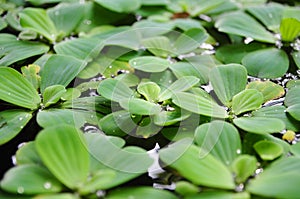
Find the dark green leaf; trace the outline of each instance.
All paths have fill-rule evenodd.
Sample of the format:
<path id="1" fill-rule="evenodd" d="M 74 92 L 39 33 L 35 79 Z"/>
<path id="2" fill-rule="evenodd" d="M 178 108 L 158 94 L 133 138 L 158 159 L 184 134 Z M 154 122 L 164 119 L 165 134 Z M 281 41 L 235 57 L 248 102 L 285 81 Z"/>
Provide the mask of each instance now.
<path id="1" fill-rule="evenodd" d="M 74 189 L 78 188 L 83 186 L 88 176 L 89 166 L 89 155 L 85 141 L 85 140 L 81 132 L 72 126 L 66 125 L 57 125 L 45 129 L 41 131 L 38 135 L 36 139 L 36 148 L 43 162 L 52 173 L 58 179 L 69 188 Z"/>
<path id="2" fill-rule="evenodd" d="M 41 100 L 37 92 L 31 83 L 15 70 L 11 68 L 7 67 L 0 67 L 0 77 L 1 81 L 0 88 L 0 99 L 19 106 L 30 109 L 32 110 L 37 109 L 40 104 Z"/>

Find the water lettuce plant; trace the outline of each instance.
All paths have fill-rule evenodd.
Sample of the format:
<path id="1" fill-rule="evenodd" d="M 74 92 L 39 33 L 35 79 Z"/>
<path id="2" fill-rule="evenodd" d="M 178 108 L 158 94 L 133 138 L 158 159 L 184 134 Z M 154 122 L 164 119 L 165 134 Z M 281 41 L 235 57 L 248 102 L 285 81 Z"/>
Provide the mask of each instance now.
<path id="1" fill-rule="evenodd" d="M 0 149 L 3 154 L 1 165 L 0 198 L 69 199 L 88 199 L 161 198 L 165 199 L 228 198 L 297 198 L 299 194 L 300 152 L 299 138 L 300 124 L 300 91 L 299 87 L 300 51 L 300 3 L 294 0 L 283 1 L 167 0 L 109 0 L 78 1 L 46 0 L 0 0 Z"/>

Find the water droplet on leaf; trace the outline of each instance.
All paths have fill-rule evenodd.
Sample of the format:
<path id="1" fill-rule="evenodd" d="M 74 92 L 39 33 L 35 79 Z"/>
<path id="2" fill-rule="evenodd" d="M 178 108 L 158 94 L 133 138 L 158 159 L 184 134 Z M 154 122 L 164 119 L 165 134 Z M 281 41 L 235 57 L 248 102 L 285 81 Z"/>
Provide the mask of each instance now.
<path id="1" fill-rule="evenodd" d="M 241 149 L 237 149 L 236 153 L 239 154 L 241 154 Z"/>
<path id="2" fill-rule="evenodd" d="M 46 189 L 50 189 L 52 186 L 53 185 L 49 182 L 45 182 L 47 183 L 44 183 L 44 188 Z"/>
<path id="3" fill-rule="evenodd" d="M 22 194 L 24 193 L 24 187 L 18 187 L 17 189 L 17 193 Z"/>

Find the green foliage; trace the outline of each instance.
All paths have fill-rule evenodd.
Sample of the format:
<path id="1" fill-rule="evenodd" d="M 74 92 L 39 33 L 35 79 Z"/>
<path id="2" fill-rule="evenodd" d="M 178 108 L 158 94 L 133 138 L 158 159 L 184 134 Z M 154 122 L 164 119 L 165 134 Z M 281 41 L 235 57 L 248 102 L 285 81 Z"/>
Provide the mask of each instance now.
<path id="1" fill-rule="evenodd" d="M 1 160 L 1 167 L 11 161 L 11 156 L 15 149 L 14 164 L 6 172 L 0 182 L 0 198 L 66 199 L 181 198 L 185 199 L 206 198 L 297 198 L 299 194 L 299 153 L 300 109 L 299 70 L 300 66 L 299 41 L 300 14 L 299 2 L 292 0 L 287 1 L 245 0 L 228 1 L 222 0 L 150 0 L 101 0 L 89 1 L 67 0 L 0 0 L 0 148 L 6 160 Z"/>

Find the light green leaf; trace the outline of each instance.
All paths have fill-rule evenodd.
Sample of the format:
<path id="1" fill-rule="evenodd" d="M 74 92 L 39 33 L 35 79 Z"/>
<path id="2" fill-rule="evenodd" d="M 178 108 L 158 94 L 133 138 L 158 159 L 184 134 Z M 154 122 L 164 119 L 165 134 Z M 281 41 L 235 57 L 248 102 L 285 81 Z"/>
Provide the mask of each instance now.
<path id="1" fill-rule="evenodd" d="M 285 18 L 283 19 L 282 20 L 280 26 L 281 39 L 284 41 L 291 42 L 297 38 L 299 36 L 300 32 L 300 21 L 294 18 Z"/>
<path id="2" fill-rule="evenodd" d="M 247 89 L 243 91 L 242 91 L 234 96 L 232 100 L 232 112 L 237 115 L 238 115 L 245 112 L 255 110 L 261 107 L 261 106 L 263 102 L 263 97 L 262 93 L 255 89 Z"/>
<path id="3" fill-rule="evenodd" d="M 294 104 L 296 105 L 289 106 L 286 110 L 292 117 L 299 121 L 300 121 L 300 104 Z"/>
<path id="4" fill-rule="evenodd" d="M 18 72 L 12 68 L 6 67 L 0 67 L 0 77 L 1 81 L 0 88 L 0 99 L 13 104 L 26 108 L 33 110 L 37 109 L 40 104 L 41 100 L 38 94 L 38 93 L 30 82 L 26 79 Z"/>
<path id="5" fill-rule="evenodd" d="M 67 88 L 65 93 L 63 93 L 63 96 L 62 94 L 61 99 L 65 101 L 70 100 L 72 100 L 80 97 L 81 95 L 81 93 L 79 89 L 75 88 Z"/>
<path id="6" fill-rule="evenodd" d="M 241 155 L 235 159 L 231 165 L 231 169 L 234 173 L 236 175 L 235 179 L 237 183 L 243 183 L 251 176 L 252 176 L 257 168 L 257 161 L 255 157 L 254 156 L 246 155 Z"/>
<path id="7" fill-rule="evenodd" d="M 158 37 L 153 37 L 147 38 L 142 40 L 142 43 L 147 50 L 148 50 L 153 54 L 156 56 L 162 57 L 166 57 L 175 53 L 168 37 L 162 36 L 156 36 Z"/>
<path id="8" fill-rule="evenodd" d="M 141 136 L 144 138 L 149 138 L 149 137 L 154 135 L 158 133 L 162 128 L 154 123 L 152 118 L 148 117 L 147 117 L 145 118 L 144 118 L 140 121 L 138 126 L 137 127 L 136 131 L 136 135 Z"/>
<path id="9" fill-rule="evenodd" d="M 147 20 L 142 20 L 133 24 L 133 28 L 138 31 L 138 33 L 143 37 L 141 38 L 146 38 L 164 34 L 170 32 L 174 27 L 174 23 L 166 22 L 165 23 L 153 21 Z"/>
<path id="10" fill-rule="evenodd" d="M 72 189 L 75 189 L 83 186 L 88 176 L 89 166 L 89 155 L 86 144 L 85 140 L 81 132 L 72 126 L 66 125 L 57 125 L 45 129 L 41 131 L 38 135 L 36 139 L 36 148 L 43 162 L 46 166 L 53 174 L 56 178 L 60 180 L 63 184 Z"/>
<path id="11" fill-rule="evenodd" d="M 259 175 L 257 177 L 250 181 L 247 187 L 247 191 L 256 195 L 261 195 L 259 196 L 282 198 L 282 199 L 297 198 L 299 193 L 299 189 L 298 184 L 300 184 L 300 159 L 297 157 L 290 157 L 284 158 L 276 161 L 267 168 Z"/>
<path id="12" fill-rule="evenodd" d="M 286 107 L 292 106 L 298 104 L 300 104 L 300 97 L 299 99 L 300 91 L 300 87 L 296 87 L 289 89 L 286 95 L 284 103 Z"/>
<path id="13" fill-rule="evenodd" d="M 85 8 L 82 4 L 78 2 L 79 3 L 61 3 L 54 7 L 52 7 L 47 10 L 47 14 L 53 22 L 57 30 L 62 31 L 64 36 L 70 35 L 75 29 L 79 24 L 84 16 L 85 12 Z"/>
<path id="14" fill-rule="evenodd" d="M 199 81 L 199 79 L 193 76 L 184 76 L 180 78 L 173 83 L 162 92 L 158 95 L 159 101 L 164 101 L 171 98 L 175 93 L 185 91 L 196 85 Z"/>
<path id="15" fill-rule="evenodd" d="M 101 81 L 99 85 L 97 90 L 99 94 L 107 99 L 109 99 L 117 102 L 122 100 L 123 99 L 127 99 L 132 97 L 134 93 L 133 92 L 128 86 L 121 81 L 120 81 L 113 79 L 108 79 Z"/>
<path id="16" fill-rule="evenodd" d="M 224 65 L 218 66 L 212 69 L 210 73 L 210 80 L 214 90 L 219 99 L 224 105 L 229 106 L 233 96 L 245 89 L 247 81 L 247 72 L 246 68 L 241 65 L 237 64 L 227 64 L 229 65 Z"/>
<path id="17" fill-rule="evenodd" d="M 32 84 L 36 91 L 37 90 L 38 90 L 40 86 L 40 77 L 38 73 L 39 73 L 40 69 L 41 68 L 37 65 L 31 64 L 30 65 L 21 67 L 21 71 L 23 76 Z"/>
<path id="18" fill-rule="evenodd" d="M 170 62 L 168 60 L 157 57 L 151 56 L 139 56 L 141 57 L 134 58 L 129 61 L 130 66 L 138 70 L 140 70 L 146 72 L 161 72 L 165 70 L 170 66 Z"/>
<path id="19" fill-rule="evenodd" d="M 135 187 L 133 188 L 125 188 L 113 191 L 108 194 L 105 198 L 108 199 L 127 199 L 136 198 L 151 199 L 155 198 L 168 199 L 177 199 L 177 197 L 170 192 L 165 190 L 155 189 L 151 187 Z"/>
<path id="20" fill-rule="evenodd" d="M 177 92 L 172 98 L 173 103 L 180 107 L 189 111 L 195 113 L 211 117 L 226 118 L 228 117 L 227 112 L 220 106 L 215 102 L 202 96 L 199 96 L 191 93 L 181 92 Z"/>
<path id="21" fill-rule="evenodd" d="M 254 6 L 250 6 L 252 7 L 247 8 L 248 13 L 249 12 L 260 21 L 270 30 L 277 33 L 279 32 L 279 28 L 282 16 L 282 13 L 284 8 L 285 7 L 280 4 L 272 3 L 267 3 L 269 4 Z"/>
<path id="22" fill-rule="evenodd" d="M 41 92 L 43 93 L 46 88 L 53 85 L 59 85 L 68 86 L 71 81 L 78 75 L 81 70 L 85 67 L 86 63 L 82 61 L 70 56 L 58 55 L 51 55 L 51 56 L 46 62 L 41 72 Z"/>
<path id="23" fill-rule="evenodd" d="M 57 54 L 73 56 L 74 57 L 82 60 L 89 61 L 97 55 L 98 55 L 100 51 L 104 46 L 103 42 L 96 38 L 78 38 L 76 39 L 63 41 L 54 45 L 54 49 Z"/>
<path id="24" fill-rule="evenodd" d="M 153 115 L 158 114 L 161 110 L 161 109 L 160 105 L 140 99 L 136 98 L 133 98 L 129 99 L 124 99 L 119 102 L 122 108 L 123 108 L 133 114 L 142 115 Z"/>
<path id="25" fill-rule="evenodd" d="M 255 89 L 259 91 L 263 94 L 264 100 L 264 102 L 268 102 L 267 101 L 276 99 L 282 97 L 285 93 L 284 88 L 281 86 L 270 81 L 252 81 L 254 82 L 250 82 L 247 86 L 247 89 Z"/>
<path id="26" fill-rule="evenodd" d="M 184 139 L 183 140 L 176 142 L 168 147 L 160 150 L 159 155 L 161 161 L 170 167 L 176 170 L 180 175 L 193 183 L 193 184 L 225 189 L 234 189 L 235 185 L 233 181 L 232 174 L 228 169 L 222 162 L 215 158 L 210 154 L 205 155 L 207 156 L 201 156 L 203 153 L 202 149 L 190 143 L 190 140 Z M 210 165 L 214 165 L 213 167 Z"/>
<path id="27" fill-rule="evenodd" d="M 292 52 L 292 56 L 294 61 L 295 61 L 295 63 L 300 70 L 300 51 L 294 51 L 296 52 Z"/>
<path id="28" fill-rule="evenodd" d="M 300 125 L 298 121 L 289 116 L 286 112 L 286 107 L 276 105 L 278 106 L 274 106 L 264 107 L 256 111 L 252 112 L 252 115 L 256 117 L 275 118 L 279 119 L 284 122 L 287 130 L 298 131 L 300 130 Z"/>
<path id="29" fill-rule="evenodd" d="M 66 91 L 65 87 L 61 85 L 54 85 L 46 88 L 45 89 L 43 93 L 43 104 L 46 108 L 47 107 L 58 102 L 63 95 Z"/>
<path id="30" fill-rule="evenodd" d="M 198 146 L 202 149 L 202 154 L 199 154 L 202 158 L 208 154 L 214 155 L 213 156 L 223 162 L 227 166 L 231 164 L 236 157 L 241 153 L 241 143 L 239 134 L 236 128 L 232 124 L 225 122 L 216 120 L 212 122 L 200 125 L 195 131 L 195 141 Z"/>
<path id="31" fill-rule="evenodd" d="M 155 82 L 145 82 L 140 84 L 139 84 L 137 88 L 137 91 L 144 96 L 147 101 L 152 102 L 156 102 L 158 99 L 159 94 L 161 89 L 160 88 Z"/>
<path id="32" fill-rule="evenodd" d="M 155 115 L 154 115 L 153 119 L 155 124 L 159 126 L 168 126 L 184 120 L 188 118 L 191 114 L 189 111 L 186 111 L 177 107 L 175 107 L 174 110 L 168 111 L 162 111 L 159 113 Z"/>
<path id="33" fill-rule="evenodd" d="M 88 142 L 88 146 L 90 154 L 98 164 L 104 166 L 102 168 L 111 169 L 117 172 L 117 173 L 122 172 L 129 174 L 127 175 L 135 176 L 147 172 L 148 168 L 152 165 L 153 161 L 144 149 L 137 147 L 132 146 L 128 146 L 124 148 L 122 148 L 125 143 L 122 139 L 116 137 L 112 137 L 99 134 L 93 134 L 89 133 L 91 134 L 86 134 L 86 138 Z M 116 181 L 110 183 L 118 183 L 113 186 L 121 184 L 124 179 L 113 179 Z M 108 183 L 106 188 L 110 188 L 113 184 Z M 133 177 L 127 176 L 127 178 L 131 179 Z"/>
<path id="34" fill-rule="evenodd" d="M 258 41 L 270 43 L 275 43 L 275 37 L 269 32 L 257 21 L 251 17 L 247 14 L 241 11 L 236 11 L 228 13 L 219 16 L 215 24 L 215 26 L 219 31 L 223 32 L 251 38 Z"/>
<path id="35" fill-rule="evenodd" d="M 234 119 L 233 122 L 236 125 L 240 128 L 246 131 L 253 133 L 263 134 L 270 133 L 274 133 L 282 131 L 285 127 L 285 125 L 283 121 L 279 119 L 275 118 L 257 117 L 242 117 L 240 118 Z"/>
<path id="36" fill-rule="evenodd" d="M 45 53 L 49 50 L 48 46 L 44 44 L 36 42 L 24 41 L 18 40 L 14 35 L 8 34 L 0 34 L 0 65 L 3 66 L 9 66 L 9 65 L 18 61 L 38 55 Z"/>
<path id="37" fill-rule="evenodd" d="M 1 182 L 1 188 L 6 191 L 11 193 L 20 194 L 33 195 L 31 194 L 53 193 L 60 192 L 63 187 L 61 183 L 46 169 L 40 166 L 32 164 L 27 164 L 25 165 L 17 166 L 10 169 L 5 175 Z"/>
<path id="38" fill-rule="evenodd" d="M 37 113 L 37 121 L 40 126 L 45 128 L 48 127 L 54 126 L 58 124 L 66 124 L 75 126 L 79 128 L 80 127 L 82 127 L 85 122 L 85 119 L 82 114 L 73 110 L 67 109 L 51 109 L 47 110 L 43 110 Z"/>
<path id="39" fill-rule="evenodd" d="M 208 38 L 208 36 L 204 28 L 193 28 L 186 31 L 177 38 L 174 44 L 174 46 L 176 49 L 178 55 L 183 54 L 189 53 L 197 48 L 199 48 L 202 43 Z"/>
<path id="40" fill-rule="evenodd" d="M 42 165 L 42 161 L 39 156 L 37 152 L 35 146 L 35 144 L 32 140 L 31 142 L 27 142 L 27 143 L 20 147 L 16 153 L 16 157 L 17 165 L 29 164 L 33 164 Z"/>
<path id="41" fill-rule="evenodd" d="M 176 185 L 175 192 L 183 196 L 191 195 L 196 194 L 199 192 L 199 187 L 189 182 L 185 181 L 179 181 L 175 183 L 177 184 Z"/>
<path id="42" fill-rule="evenodd" d="M 277 78 L 283 76 L 287 71 L 289 67 L 289 60 L 287 54 L 282 50 L 275 48 L 269 48 L 267 49 L 257 50 L 246 55 L 242 60 L 243 65 L 246 67 L 249 75 L 261 78 Z"/>
<path id="43" fill-rule="evenodd" d="M 118 0 L 95 0 L 95 2 L 108 9 L 117 12 L 132 12 L 138 9 L 141 5 L 140 1 L 138 0 L 133 0 L 129 2 L 128 1 Z"/>
<path id="44" fill-rule="evenodd" d="M 47 38 L 47 39 L 53 43 L 57 40 L 58 34 L 58 32 L 53 22 L 47 14 L 45 10 L 40 8 L 26 8 L 19 14 L 20 18 L 20 23 L 22 27 L 36 32 Z"/>
<path id="45" fill-rule="evenodd" d="M 283 154 L 283 150 L 282 146 L 274 142 L 269 141 L 265 140 L 263 140 L 254 144 L 253 146 L 256 152 L 257 152 L 261 159 L 266 160 L 273 160 L 277 158 Z"/>
<path id="46" fill-rule="evenodd" d="M 7 110 L 0 112 L 0 145 L 1 145 L 7 142 L 15 137 L 26 125 L 30 120 L 32 116 L 31 112 L 29 112 L 22 110 Z"/>
<path id="47" fill-rule="evenodd" d="M 200 199 L 198 198 L 205 199 L 250 199 L 251 197 L 249 193 L 247 192 L 243 192 L 237 193 L 215 190 L 210 190 L 208 191 L 202 192 L 198 194 L 185 197 L 184 199 Z"/>
<path id="48" fill-rule="evenodd" d="M 290 148 L 290 152 L 294 155 L 298 157 L 300 156 L 300 143 L 299 142 L 295 144 L 293 144 Z"/>
<path id="49" fill-rule="evenodd" d="M 59 194 L 51 194 L 39 195 L 33 198 L 34 199 L 78 199 L 78 196 L 74 194 L 66 193 L 61 193 Z"/>

